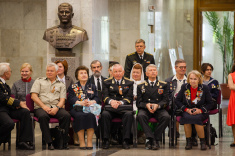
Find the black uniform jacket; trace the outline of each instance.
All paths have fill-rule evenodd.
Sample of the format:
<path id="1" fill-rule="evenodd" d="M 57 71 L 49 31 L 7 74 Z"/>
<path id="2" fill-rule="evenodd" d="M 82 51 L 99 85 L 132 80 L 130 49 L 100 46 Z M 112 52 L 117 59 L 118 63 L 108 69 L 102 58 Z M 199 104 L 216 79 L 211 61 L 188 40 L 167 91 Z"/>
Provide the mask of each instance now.
<path id="1" fill-rule="evenodd" d="M 142 83 L 137 86 L 137 105 L 138 109 L 147 109 L 146 106 L 146 104 L 151 103 L 157 104 L 159 105 L 158 109 L 160 109 L 165 108 L 168 104 L 168 90 L 167 83 L 163 81 L 157 80 L 154 87 L 153 87 L 146 81 Z"/>
<path id="2" fill-rule="evenodd" d="M 76 83 L 71 85 L 68 89 L 68 101 L 70 105 L 70 111 L 73 107 L 73 106 L 76 102 L 77 101 L 83 101 L 85 99 L 89 98 L 89 100 L 94 100 L 99 104 L 101 103 L 98 97 L 98 95 L 95 85 L 88 82 L 86 83 L 85 88 L 84 90 L 83 90 L 79 81 Z"/>
<path id="3" fill-rule="evenodd" d="M 142 61 L 141 60 L 139 57 L 138 53 L 136 52 L 134 52 L 126 56 L 125 67 L 125 74 L 124 76 L 128 78 L 130 78 L 130 74 L 133 66 L 134 64 L 139 63 L 142 65 L 144 73 L 144 75 L 146 71 L 146 67 L 150 64 L 155 64 L 154 58 L 153 55 L 148 53 L 144 52 L 144 57 Z M 145 79 L 147 79 L 146 75 L 145 74 Z"/>
<path id="4" fill-rule="evenodd" d="M 10 108 L 15 109 L 15 108 L 20 106 L 20 102 L 19 100 L 15 100 L 15 99 L 11 97 L 11 91 L 10 87 L 6 84 L 4 84 L 0 79 L 0 112 L 5 111 L 3 112 L 8 112 Z"/>
<path id="5" fill-rule="evenodd" d="M 213 103 L 211 95 L 209 91 L 209 89 L 207 85 L 199 84 L 198 87 L 196 98 L 198 99 L 197 102 L 197 104 L 193 104 L 191 101 L 191 91 L 190 89 L 191 85 L 187 83 L 188 84 L 183 84 L 180 91 L 179 92 L 176 98 L 175 102 L 178 107 L 179 108 L 183 111 L 187 108 L 197 108 L 201 109 L 203 113 L 208 113 L 208 111 L 210 111 L 213 106 Z"/>
<path id="6" fill-rule="evenodd" d="M 119 86 L 117 85 L 114 78 L 112 77 L 113 78 L 109 78 L 105 80 L 104 81 L 104 86 L 103 91 L 104 101 L 105 105 L 109 104 L 109 101 L 112 100 L 122 101 L 124 105 L 128 105 L 132 103 L 133 97 L 133 81 L 127 78 L 123 77 Z"/>

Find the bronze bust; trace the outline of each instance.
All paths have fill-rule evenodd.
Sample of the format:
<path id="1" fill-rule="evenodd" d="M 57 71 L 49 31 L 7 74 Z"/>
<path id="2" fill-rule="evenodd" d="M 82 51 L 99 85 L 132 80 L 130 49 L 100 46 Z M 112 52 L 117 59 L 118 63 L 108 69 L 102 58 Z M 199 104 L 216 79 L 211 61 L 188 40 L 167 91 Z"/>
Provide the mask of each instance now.
<path id="1" fill-rule="evenodd" d="M 43 38 L 45 40 L 52 46 L 58 50 L 56 54 L 58 56 L 62 56 L 75 55 L 71 53 L 73 47 L 80 43 L 80 42 L 88 40 L 87 31 L 82 28 L 72 25 L 72 19 L 74 15 L 73 11 L 73 7 L 68 3 L 63 3 L 58 6 L 58 16 L 60 21 L 60 25 L 49 28 L 45 31 Z"/>

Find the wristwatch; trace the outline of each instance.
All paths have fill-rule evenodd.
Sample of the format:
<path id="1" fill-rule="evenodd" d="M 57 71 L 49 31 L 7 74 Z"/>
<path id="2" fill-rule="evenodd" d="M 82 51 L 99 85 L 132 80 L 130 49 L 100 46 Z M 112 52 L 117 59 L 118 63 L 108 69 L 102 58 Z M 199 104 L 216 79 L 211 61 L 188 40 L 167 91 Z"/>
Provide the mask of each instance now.
<path id="1" fill-rule="evenodd" d="M 59 106 L 55 106 L 59 109 L 60 111 L 60 107 Z"/>

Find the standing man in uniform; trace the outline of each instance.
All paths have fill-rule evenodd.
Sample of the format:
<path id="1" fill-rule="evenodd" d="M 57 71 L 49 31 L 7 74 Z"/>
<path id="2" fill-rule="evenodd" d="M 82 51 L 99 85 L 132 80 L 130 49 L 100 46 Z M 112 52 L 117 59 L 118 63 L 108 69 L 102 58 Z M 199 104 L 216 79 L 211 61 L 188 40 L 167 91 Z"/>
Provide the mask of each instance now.
<path id="1" fill-rule="evenodd" d="M 46 72 L 46 76 L 48 77 L 44 77 L 36 79 L 31 89 L 31 97 L 34 102 L 34 110 L 35 116 L 39 119 L 40 127 L 42 132 L 43 138 L 48 145 L 48 149 L 50 150 L 54 150 L 54 146 L 52 144 L 52 140 L 49 127 L 49 121 L 51 117 L 56 118 L 60 121 L 59 122 L 60 128 L 65 130 L 64 136 L 68 136 L 68 132 L 70 124 L 70 120 L 71 116 L 70 115 L 63 107 L 65 103 L 66 95 L 66 86 L 61 81 L 57 79 L 57 75 L 58 67 L 55 63 L 50 63 L 47 65 Z M 64 144 L 63 147 L 64 149 L 68 149 L 67 142 L 69 140 L 64 140 Z"/>
<path id="2" fill-rule="evenodd" d="M 136 52 L 134 52 L 126 56 L 125 67 L 125 77 L 130 78 L 130 74 L 133 66 L 135 63 L 140 63 L 142 66 L 144 71 L 145 77 L 145 79 L 147 79 L 146 74 L 146 70 L 145 72 L 146 67 L 150 64 L 155 64 L 155 61 L 153 55 L 148 53 L 144 51 L 146 47 L 145 45 L 145 41 L 142 39 L 137 39 L 135 43 Z"/>
<path id="3" fill-rule="evenodd" d="M 33 132 L 32 121 L 28 107 L 26 106 L 26 102 L 17 100 L 11 97 L 11 91 L 10 87 L 6 84 L 6 80 L 9 80 L 12 72 L 9 63 L 0 63 L 0 146 L 2 142 L 3 143 L 7 142 L 10 138 L 11 132 L 14 128 L 15 123 L 13 122 L 12 118 L 19 120 L 20 120 L 20 131 L 18 148 L 23 149 L 29 150 L 33 150 L 34 149 L 33 142 Z"/>
<path id="4" fill-rule="evenodd" d="M 157 77 L 158 71 L 157 73 L 157 68 L 154 64 L 150 64 L 146 69 L 146 75 L 149 79 L 142 83 L 137 86 L 137 102 L 138 112 L 137 119 L 142 127 L 148 141 L 146 143 L 146 149 L 158 150 L 160 147 L 159 142 L 161 138 L 162 133 L 164 132 L 170 121 L 170 116 L 166 110 L 165 109 L 165 108 L 168 104 L 168 90 L 167 83 L 163 81 L 158 80 Z M 153 117 L 158 120 L 158 124 L 155 128 L 154 133 L 152 131 L 149 125 L 148 124 L 148 120 L 152 117 Z"/>
<path id="5" fill-rule="evenodd" d="M 103 91 L 104 97 L 104 101 L 105 105 L 110 105 L 113 109 L 118 109 L 119 106 L 124 105 L 131 105 L 131 103 L 133 99 L 133 84 L 134 82 L 128 79 L 123 77 L 124 75 L 124 71 L 123 67 L 119 64 L 116 64 L 112 66 L 112 75 L 114 76 L 104 81 L 104 87 Z M 131 129 L 133 120 L 133 111 L 131 110 L 126 110 L 126 111 L 122 113 L 118 113 L 106 110 L 104 110 L 101 116 L 101 120 L 102 124 L 101 124 L 103 132 L 103 138 L 104 142 L 103 145 L 103 149 L 108 149 L 109 147 L 109 142 L 111 123 L 112 119 L 116 117 L 121 118 L 122 118 L 123 130 L 123 147 L 124 149 L 128 149 L 130 148 L 129 144 L 130 138 Z"/>
<path id="6" fill-rule="evenodd" d="M 106 78 L 101 75 L 102 67 L 102 63 L 100 61 L 96 60 L 95 60 L 91 62 L 90 66 L 93 74 L 91 75 L 93 76 L 91 76 L 89 81 L 96 86 L 97 92 L 98 90 L 98 96 L 101 103 L 103 101 L 102 98 L 103 97 L 102 92 L 103 86 L 102 86 L 104 81 Z"/>

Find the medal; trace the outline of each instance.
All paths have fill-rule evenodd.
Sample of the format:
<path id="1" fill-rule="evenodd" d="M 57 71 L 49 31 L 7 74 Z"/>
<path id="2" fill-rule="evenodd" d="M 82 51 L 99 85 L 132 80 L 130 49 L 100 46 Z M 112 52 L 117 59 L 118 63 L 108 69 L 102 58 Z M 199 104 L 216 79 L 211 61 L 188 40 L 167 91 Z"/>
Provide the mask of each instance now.
<path id="1" fill-rule="evenodd" d="M 119 87 L 119 94 L 122 95 L 123 94 L 122 91 L 122 87 L 121 86 L 117 86 Z"/>

